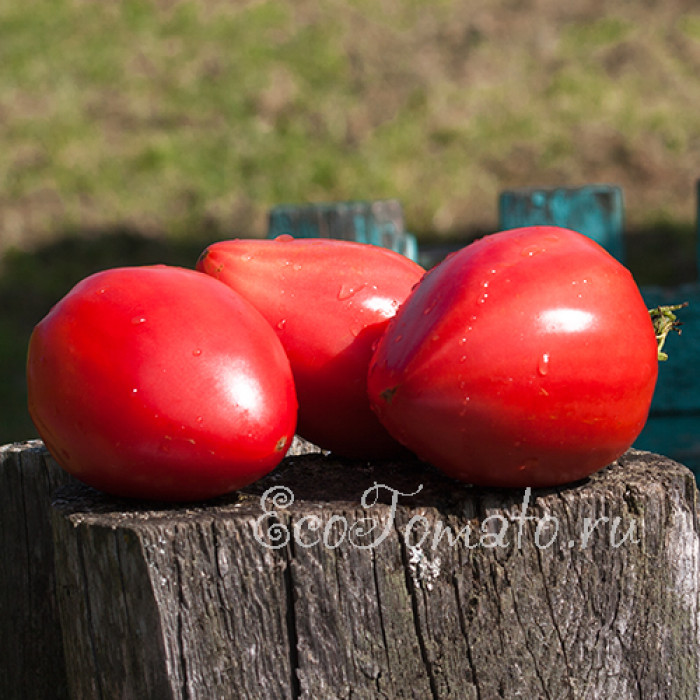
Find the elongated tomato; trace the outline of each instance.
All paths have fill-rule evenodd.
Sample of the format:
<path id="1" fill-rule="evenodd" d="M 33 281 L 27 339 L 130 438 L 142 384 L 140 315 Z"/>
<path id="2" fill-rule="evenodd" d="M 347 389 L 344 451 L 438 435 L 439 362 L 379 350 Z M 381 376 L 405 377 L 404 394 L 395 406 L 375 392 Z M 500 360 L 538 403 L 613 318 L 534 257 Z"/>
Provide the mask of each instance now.
<path id="1" fill-rule="evenodd" d="M 630 272 L 591 239 L 569 230 L 552 227 L 533 227 L 492 234 L 458 251 L 431 271 L 406 301 L 382 338 L 370 365 L 368 392 L 376 412 L 391 433 L 419 456 L 454 477 L 475 484 L 501 486 L 552 486 L 583 478 L 619 457 L 633 442 L 645 425 L 657 377 L 657 348 L 653 326 L 643 300 Z"/>
<path id="2" fill-rule="evenodd" d="M 77 284 L 35 328 L 30 342 L 27 366 L 29 411 L 41 437 L 59 464 L 76 478 L 113 495 L 165 500 L 199 500 L 235 490 L 258 479 L 280 463 L 292 441 L 296 422 L 296 401 L 291 369 L 281 344 L 261 315 L 245 300 L 226 286 L 195 271 L 165 266 L 116 268 L 97 273 Z"/>
<path id="3" fill-rule="evenodd" d="M 345 456 L 373 458 L 399 454 L 405 450 L 384 430 L 370 407 L 366 392 L 367 370 L 373 347 L 405 298 L 424 273 L 423 268 L 402 255 L 377 246 L 337 240 L 319 239 L 299 239 L 283 236 L 275 240 L 238 240 L 223 241 L 209 246 L 200 257 L 196 268 L 223 282 L 250 301 L 272 325 L 287 352 L 294 376 L 299 403 L 298 433 L 305 438 L 324 448 Z"/>

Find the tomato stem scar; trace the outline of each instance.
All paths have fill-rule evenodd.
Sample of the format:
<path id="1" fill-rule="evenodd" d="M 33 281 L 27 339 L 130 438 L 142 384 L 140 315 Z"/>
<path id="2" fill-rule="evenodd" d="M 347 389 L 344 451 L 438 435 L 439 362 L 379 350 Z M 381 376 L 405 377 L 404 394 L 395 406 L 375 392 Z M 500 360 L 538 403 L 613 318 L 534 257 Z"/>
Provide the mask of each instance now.
<path id="1" fill-rule="evenodd" d="M 275 451 L 278 452 L 284 450 L 287 444 L 287 437 L 283 435 L 277 442 L 275 446 Z"/>
<path id="2" fill-rule="evenodd" d="M 391 387 L 384 390 L 380 393 L 381 398 L 387 403 L 390 404 L 398 388 L 398 384 L 397 386 Z"/>

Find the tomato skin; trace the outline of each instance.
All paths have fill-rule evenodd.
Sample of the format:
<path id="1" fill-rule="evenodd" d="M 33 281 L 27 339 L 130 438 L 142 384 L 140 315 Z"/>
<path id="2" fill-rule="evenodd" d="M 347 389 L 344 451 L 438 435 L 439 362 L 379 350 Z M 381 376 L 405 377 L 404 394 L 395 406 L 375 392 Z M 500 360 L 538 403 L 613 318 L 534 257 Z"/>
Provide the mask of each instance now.
<path id="1" fill-rule="evenodd" d="M 388 430 L 423 459 L 453 477 L 477 485 L 512 487 L 545 487 L 571 482 L 585 477 L 612 462 L 631 445 L 645 424 L 658 374 L 657 345 L 647 309 L 630 273 L 595 242 L 580 234 L 555 227 L 529 227 L 489 235 L 455 253 L 429 272 L 392 320 L 370 363 L 368 390 L 373 407 Z"/>
<path id="2" fill-rule="evenodd" d="M 405 256 L 377 246 L 332 239 L 294 239 L 289 235 L 273 240 L 237 239 L 215 243 L 203 251 L 196 268 L 226 283 L 256 306 L 277 333 L 289 357 L 296 384 L 299 403 L 298 433 L 315 444 L 344 456 L 364 458 L 381 458 L 404 454 L 406 450 L 390 437 L 370 408 L 366 390 L 367 370 L 373 347 L 396 310 L 426 271 Z"/>
<path id="3" fill-rule="evenodd" d="M 258 311 L 224 285 L 191 269 L 160 266 L 117 268 L 96 273 L 77 284 L 34 329 L 27 354 L 28 411 L 48 449 L 64 469 L 88 485 L 117 496 L 176 501 L 199 500 L 233 491 L 262 477 L 281 461 L 293 437 L 296 421 L 296 401 L 291 370 L 281 344 Z"/>

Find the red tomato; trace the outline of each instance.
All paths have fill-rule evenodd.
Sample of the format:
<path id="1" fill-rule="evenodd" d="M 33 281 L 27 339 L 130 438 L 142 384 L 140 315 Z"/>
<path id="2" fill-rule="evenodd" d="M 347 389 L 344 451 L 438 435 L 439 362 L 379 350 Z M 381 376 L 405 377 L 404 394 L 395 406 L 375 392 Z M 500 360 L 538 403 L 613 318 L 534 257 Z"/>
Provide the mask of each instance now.
<path id="1" fill-rule="evenodd" d="M 369 398 L 383 423 L 395 437 L 421 457 L 453 477 L 473 484 L 510 487 L 551 486 L 581 479 L 613 461 L 629 447 L 645 425 L 657 375 L 657 347 L 650 317 L 631 274 L 595 242 L 573 231 L 552 227 L 529 227 L 490 235 L 455 253 L 430 272 L 403 305 L 380 342 L 371 363 L 368 384 Z"/>
<path id="2" fill-rule="evenodd" d="M 275 240 L 233 240 L 216 243 L 205 250 L 196 267 L 226 283 L 256 306 L 276 331 L 289 357 L 295 380 L 299 402 L 298 433 L 321 447 L 346 456 L 371 458 L 391 456 L 405 452 L 387 433 L 371 410 L 366 392 L 367 370 L 372 348 L 398 307 L 425 272 L 420 266 L 398 253 L 376 246 L 339 240 L 317 239 L 299 239 L 283 236 Z"/>
<path id="3" fill-rule="evenodd" d="M 29 344 L 27 371 L 30 415 L 46 445 L 61 466 L 83 482 L 114 495 L 165 500 L 198 500 L 229 492 L 255 481 L 280 463 L 293 437 L 296 419 L 296 400 L 290 367 L 280 342 L 260 314 L 245 300 L 221 283 L 192 270 L 165 266 L 115 268 L 92 275 L 75 286 L 35 328 Z"/>

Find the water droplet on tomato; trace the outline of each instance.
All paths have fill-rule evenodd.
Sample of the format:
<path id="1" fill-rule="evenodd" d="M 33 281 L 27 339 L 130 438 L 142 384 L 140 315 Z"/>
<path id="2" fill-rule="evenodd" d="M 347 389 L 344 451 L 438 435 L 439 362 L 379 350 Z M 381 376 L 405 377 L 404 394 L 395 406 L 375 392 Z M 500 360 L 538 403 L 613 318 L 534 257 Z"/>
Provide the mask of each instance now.
<path id="1" fill-rule="evenodd" d="M 134 325 L 139 325 L 145 323 L 147 319 L 144 317 L 140 316 L 136 316 L 131 319 L 131 323 Z"/>
<path id="2" fill-rule="evenodd" d="M 532 469 L 536 467 L 539 460 L 535 457 L 531 457 L 533 458 L 528 458 L 523 461 L 518 467 L 519 471 L 524 471 L 527 469 Z"/>
<path id="3" fill-rule="evenodd" d="M 137 394 L 138 392 L 138 388 L 132 388 L 131 393 L 133 394 Z"/>
<path id="4" fill-rule="evenodd" d="M 542 376 L 546 376 L 549 370 L 550 357 L 548 353 L 543 353 L 539 360 L 538 365 L 538 373 Z"/>
<path id="5" fill-rule="evenodd" d="M 365 285 L 364 283 L 359 285 L 351 284 L 342 284 L 338 292 L 337 297 L 338 301 L 343 301 L 349 299 L 359 292 Z"/>
<path id="6" fill-rule="evenodd" d="M 541 245 L 534 244 L 536 245 L 531 245 L 526 247 L 522 249 L 521 254 L 524 257 L 531 257 L 535 255 L 546 251 Z"/>
<path id="7" fill-rule="evenodd" d="M 483 304 L 485 303 L 487 298 L 488 298 L 488 293 L 483 293 L 477 300 L 479 304 Z"/>
<path id="8" fill-rule="evenodd" d="M 274 240 L 281 243 L 293 241 L 294 239 L 292 235 L 288 234 L 282 234 L 277 236 Z"/>
<path id="9" fill-rule="evenodd" d="M 403 338 L 403 336 L 399 334 L 394 339 L 394 343 L 396 343 L 400 342 Z"/>
<path id="10" fill-rule="evenodd" d="M 197 348 L 196 348 L 192 351 L 192 355 L 196 357 L 200 356 L 202 353 L 201 349 Z"/>
<path id="11" fill-rule="evenodd" d="M 277 329 L 282 330 L 285 328 L 287 322 L 287 318 L 283 318 L 278 321 L 276 325 Z"/>

